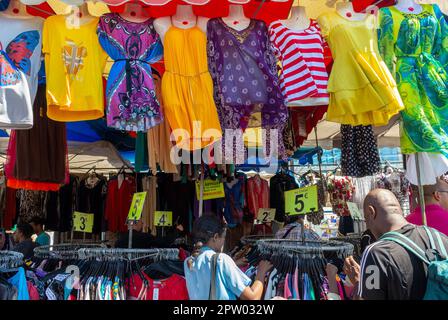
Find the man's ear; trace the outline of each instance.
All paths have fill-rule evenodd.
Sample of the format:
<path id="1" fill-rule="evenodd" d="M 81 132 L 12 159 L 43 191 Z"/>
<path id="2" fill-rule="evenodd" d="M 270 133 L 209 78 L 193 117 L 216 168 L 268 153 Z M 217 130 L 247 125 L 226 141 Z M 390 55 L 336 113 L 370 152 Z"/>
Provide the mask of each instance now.
<path id="1" fill-rule="evenodd" d="M 374 207 L 370 205 L 368 207 L 368 211 L 371 216 L 373 220 L 376 219 L 377 215 L 375 207 Z"/>
<path id="2" fill-rule="evenodd" d="M 439 192 L 435 191 L 433 194 L 434 199 L 439 202 L 440 200 L 440 196 Z"/>

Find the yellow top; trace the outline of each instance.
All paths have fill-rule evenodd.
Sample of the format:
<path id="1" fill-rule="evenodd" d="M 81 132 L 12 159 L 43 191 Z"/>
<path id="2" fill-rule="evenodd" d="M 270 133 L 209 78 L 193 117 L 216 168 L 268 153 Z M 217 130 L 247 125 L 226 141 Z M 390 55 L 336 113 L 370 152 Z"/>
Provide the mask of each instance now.
<path id="1" fill-rule="evenodd" d="M 100 46 L 96 32 L 98 17 L 82 25 L 78 28 L 72 28 L 67 25 L 65 16 L 52 16 L 45 21 L 43 31 L 43 52 L 45 56 L 45 62 L 47 90 L 48 118 L 58 121 L 77 121 L 98 119 L 104 116 L 104 105 L 102 73 L 106 64 L 107 55 Z"/>
<path id="2" fill-rule="evenodd" d="M 197 150 L 208 146 L 221 138 L 222 133 L 213 94 L 213 81 L 208 70 L 207 47 L 207 41 L 205 33 L 198 26 L 188 29 L 182 29 L 172 26 L 165 35 L 164 47 L 165 71 L 162 81 L 162 91 L 165 115 L 173 132 L 178 147 L 187 150 Z"/>
<path id="3" fill-rule="evenodd" d="M 327 120 L 344 124 L 354 125 L 373 125 L 377 126 L 386 125 L 392 116 L 405 108 L 397 89 L 395 81 L 379 54 L 375 16 L 371 15 L 360 21 L 352 21 L 344 18 L 336 12 L 332 12 L 323 15 L 317 19 L 324 35 L 332 51 L 334 62 L 328 85 L 328 91 L 330 95 L 330 102 L 327 114 Z"/>

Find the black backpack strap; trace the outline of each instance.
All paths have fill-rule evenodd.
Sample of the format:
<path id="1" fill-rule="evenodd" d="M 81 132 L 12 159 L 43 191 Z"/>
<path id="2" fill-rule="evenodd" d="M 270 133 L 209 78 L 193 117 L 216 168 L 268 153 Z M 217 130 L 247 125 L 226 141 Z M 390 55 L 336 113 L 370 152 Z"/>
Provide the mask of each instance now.
<path id="1" fill-rule="evenodd" d="M 297 227 L 299 226 L 296 225 L 294 226 L 293 226 L 287 230 L 287 232 L 283 235 L 282 239 L 286 239 L 288 235 L 289 235 L 291 231 Z M 302 231 L 303 233 L 303 230 Z"/>

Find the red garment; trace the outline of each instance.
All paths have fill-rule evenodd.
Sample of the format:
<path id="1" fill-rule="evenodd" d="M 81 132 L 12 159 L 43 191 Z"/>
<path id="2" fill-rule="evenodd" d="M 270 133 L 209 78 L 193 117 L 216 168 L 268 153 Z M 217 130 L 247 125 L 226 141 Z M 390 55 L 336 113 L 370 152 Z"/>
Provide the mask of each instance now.
<path id="1" fill-rule="evenodd" d="M 29 300 L 37 301 L 41 299 L 40 298 L 37 288 L 29 281 L 27 281 L 27 286 L 29 294 Z"/>
<path id="2" fill-rule="evenodd" d="M 361 12 L 365 11 L 366 8 L 373 5 L 378 7 L 379 8 L 393 6 L 396 4 L 396 0 L 353 0 L 352 3 L 353 3 L 353 7 L 356 12 Z"/>
<path id="3" fill-rule="evenodd" d="M 6 206 L 3 219 L 3 227 L 6 229 L 11 229 L 13 226 L 13 222 L 15 219 L 17 214 L 16 199 L 16 190 L 11 188 L 7 188 L 6 191 Z"/>
<path id="4" fill-rule="evenodd" d="M 13 178 L 9 178 L 7 181 L 7 185 L 9 188 L 18 189 L 28 190 L 41 191 L 47 191 L 45 192 L 52 191 L 58 191 L 61 187 L 61 185 L 56 183 L 34 182 L 35 181 L 20 180 Z"/>
<path id="5" fill-rule="evenodd" d="M 268 182 L 260 177 L 261 176 L 257 175 L 252 178 L 248 179 L 247 184 L 247 196 L 249 212 L 254 219 L 258 214 L 259 209 L 270 208 L 269 199 L 270 194 L 269 189 Z"/>
<path id="6" fill-rule="evenodd" d="M 105 210 L 105 218 L 108 224 L 108 230 L 112 232 L 127 232 L 127 227 L 126 222 L 133 196 L 136 191 L 136 186 L 135 179 L 127 175 L 119 188 L 118 179 L 109 180 Z"/>
<path id="7" fill-rule="evenodd" d="M 292 123 L 294 138 L 295 143 L 296 147 L 300 147 L 304 142 L 313 129 L 317 126 L 318 122 L 323 119 L 324 116 L 327 111 L 328 106 L 313 106 L 311 107 L 299 107 L 289 108 L 290 115 Z"/>
<path id="8" fill-rule="evenodd" d="M 179 260 L 184 261 L 188 258 L 189 255 L 187 253 L 183 248 L 179 248 Z"/>
<path id="9" fill-rule="evenodd" d="M 179 275 L 175 274 L 168 278 L 163 280 L 154 280 L 150 278 L 144 273 L 145 278 L 148 280 L 149 284 L 148 288 L 146 292 L 146 296 L 142 297 L 142 300 L 189 300 L 189 298 L 185 279 Z M 129 297 L 137 298 L 139 295 L 143 285 L 142 279 L 138 275 L 134 275 L 129 282 Z"/>

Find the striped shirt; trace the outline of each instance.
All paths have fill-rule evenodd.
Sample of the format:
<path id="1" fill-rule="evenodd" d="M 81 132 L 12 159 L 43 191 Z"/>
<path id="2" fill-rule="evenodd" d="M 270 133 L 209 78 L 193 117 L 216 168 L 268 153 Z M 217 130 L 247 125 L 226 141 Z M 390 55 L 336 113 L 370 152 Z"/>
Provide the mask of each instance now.
<path id="1" fill-rule="evenodd" d="M 297 31 L 289 29 L 279 21 L 272 23 L 269 29 L 270 39 L 276 53 L 281 64 L 282 70 L 280 76 L 282 90 L 288 105 L 306 106 L 323 105 L 327 105 L 329 100 L 329 95 L 327 91 L 328 79 L 328 74 L 324 60 L 324 47 L 326 43 L 322 37 L 320 28 L 315 20 L 311 20 L 310 26 L 306 30 Z"/>

